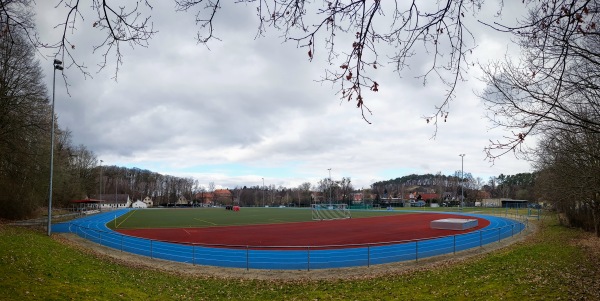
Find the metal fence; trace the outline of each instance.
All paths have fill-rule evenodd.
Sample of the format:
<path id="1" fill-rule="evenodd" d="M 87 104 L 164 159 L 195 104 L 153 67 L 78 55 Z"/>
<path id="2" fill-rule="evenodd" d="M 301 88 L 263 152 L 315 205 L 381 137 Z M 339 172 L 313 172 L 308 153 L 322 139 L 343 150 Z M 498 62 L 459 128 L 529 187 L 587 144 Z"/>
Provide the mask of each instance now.
<path id="1" fill-rule="evenodd" d="M 132 253 L 154 258 L 200 265 L 252 269 L 262 269 L 305 270 L 364 266 L 413 260 L 417 261 L 424 258 L 446 254 L 450 254 L 495 243 L 521 233 L 528 225 L 526 217 L 515 216 L 514 219 L 488 215 L 479 217 L 487 218 L 496 227 L 483 229 L 467 233 L 427 239 L 394 241 L 376 243 L 349 245 L 308 246 L 261 246 L 239 245 L 187 244 L 128 236 L 110 230 L 101 222 L 83 224 L 72 222 L 64 232 L 71 232 L 91 241 L 124 252 Z"/>

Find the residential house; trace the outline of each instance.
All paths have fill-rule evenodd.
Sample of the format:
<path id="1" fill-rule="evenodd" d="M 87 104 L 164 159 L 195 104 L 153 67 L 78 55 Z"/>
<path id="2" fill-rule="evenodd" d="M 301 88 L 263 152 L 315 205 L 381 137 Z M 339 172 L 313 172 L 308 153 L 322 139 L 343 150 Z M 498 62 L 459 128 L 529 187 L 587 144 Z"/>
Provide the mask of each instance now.
<path id="1" fill-rule="evenodd" d="M 153 202 L 152 200 L 148 195 L 142 202 L 146 204 L 147 208 L 153 207 Z"/>
<path id="2" fill-rule="evenodd" d="M 186 206 L 190 204 L 190 203 L 184 196 L 180 196 L 176 202 L 175 205 L 178 206 L 183 206 L 181 205 Z"/>
<path id="3" fill-rule="evenodd" d="M 147 204 L 145 202 L 138 200 L 134 202 L 131 206 L 133 208 L 148 208 Z"/>
<path id="4" fill-rule="evenodd" d="M 214 205 L 233 204 L 233 195 L 231 191 L 227 189 L 217 189 L 213 192 L 200 192 L 195 195 L 195 199 L 199 200 L 202 205 L 209 206 Z"/>

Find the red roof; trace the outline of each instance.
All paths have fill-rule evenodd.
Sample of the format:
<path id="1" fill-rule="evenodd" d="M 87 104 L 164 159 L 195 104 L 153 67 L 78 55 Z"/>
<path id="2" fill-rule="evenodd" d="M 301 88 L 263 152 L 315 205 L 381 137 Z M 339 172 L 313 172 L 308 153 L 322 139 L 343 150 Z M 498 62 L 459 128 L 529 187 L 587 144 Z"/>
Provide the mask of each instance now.
<path id="1" fill-rule="evenodd" d="M 439 194 L 433 193 L 421 193 L 421 196 L 422 200 L 427 200 L 438 199 L 440 198 Z"/>

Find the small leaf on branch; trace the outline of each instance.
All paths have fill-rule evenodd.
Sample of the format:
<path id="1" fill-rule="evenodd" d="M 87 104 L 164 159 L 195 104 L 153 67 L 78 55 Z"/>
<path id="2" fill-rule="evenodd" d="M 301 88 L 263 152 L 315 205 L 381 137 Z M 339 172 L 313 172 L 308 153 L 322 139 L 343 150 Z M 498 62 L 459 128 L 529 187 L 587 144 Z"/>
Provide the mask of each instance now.
<path id="1" fill-rule="evenodd" d="M 371 90 L 375 92 L 378 92 L 378 83 L 374 81 L 372 87 L 371 85 Z"/>

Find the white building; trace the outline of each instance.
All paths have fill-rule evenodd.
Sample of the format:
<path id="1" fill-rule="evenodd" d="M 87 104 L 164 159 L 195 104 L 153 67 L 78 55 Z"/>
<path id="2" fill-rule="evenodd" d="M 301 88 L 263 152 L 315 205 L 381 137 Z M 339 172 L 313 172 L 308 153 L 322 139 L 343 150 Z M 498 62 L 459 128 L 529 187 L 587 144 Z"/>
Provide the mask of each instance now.
<path id="1" fill-rule="evenodd" d="M 112 210 L 131 207 L 132 202 L 128 194 L 102 194 L 104 195 L 95 196 L 94 199 L 100 200 L 100 210 Z"/>
<path id="2" fill-rule="evenodd" d="M 133 208 L 148 208 L 147 204 L 143 201 L 138 200 L 134 202 L 131 206 Z"/>

